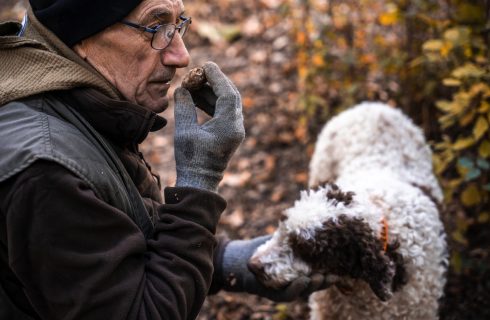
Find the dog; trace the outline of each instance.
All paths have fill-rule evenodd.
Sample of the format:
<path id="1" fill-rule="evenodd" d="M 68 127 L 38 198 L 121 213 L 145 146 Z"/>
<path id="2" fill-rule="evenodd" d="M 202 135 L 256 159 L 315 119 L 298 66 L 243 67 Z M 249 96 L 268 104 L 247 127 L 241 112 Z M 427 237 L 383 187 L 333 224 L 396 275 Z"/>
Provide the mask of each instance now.
<path id="1" fill-rule="evenodd" d="M 310 295 L 310 319 L 438 319 L 438 303 L 443 294 L 448 263 L 446 236 L 439 214 L 443 198 L 441 189 L 433 172 L 431 151 L 420 128 L 400 111 L 382 103 L 363 103 L 341 113 L 326 124 L 318 138 L 310 165 L 309 189 L 301 192 L 300 197 L 291 208 L 284 211 L 283 218 L 271 239 L 257 249 L 249 262 L 249 268 L 265 286 L 280 288 L 301 275 L 324 274 L 331 287 Z"/>

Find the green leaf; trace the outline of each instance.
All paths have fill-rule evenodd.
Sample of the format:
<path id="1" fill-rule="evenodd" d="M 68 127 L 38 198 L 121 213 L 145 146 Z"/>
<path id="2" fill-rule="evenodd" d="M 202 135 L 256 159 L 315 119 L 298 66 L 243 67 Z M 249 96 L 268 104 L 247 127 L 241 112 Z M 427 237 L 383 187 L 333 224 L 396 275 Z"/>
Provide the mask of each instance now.
<path id="1" fill-rule="evenodd" d="M 465 176 L 465 180 L 468 181 L 474 180 L 474 179 L 478 178 L 481 174 L 481 170 L 478 168 L 474 168 L 470 170 L 469 170 Z"/>
<path id="2" fill-rule="evenodd" d="M 470 169 L 473 169 L 474 167 L 474 161 L 467 157 L 462 157 L 458 159 L 458 164 L 463 167 Z"/>
<path id="3" fill-rule="evenodd" d="M 487 160 L 480 158 L 478 158 L 476 162 L 478 166 L 479 167 L 484 170 L 486 170 L 490 169 L 490 164 Z"/>

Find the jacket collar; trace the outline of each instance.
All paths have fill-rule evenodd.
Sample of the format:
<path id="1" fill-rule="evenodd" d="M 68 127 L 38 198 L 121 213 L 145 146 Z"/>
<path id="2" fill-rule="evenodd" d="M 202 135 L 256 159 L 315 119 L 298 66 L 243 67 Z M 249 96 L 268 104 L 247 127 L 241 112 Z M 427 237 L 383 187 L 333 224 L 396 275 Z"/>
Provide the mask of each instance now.
<path id="1" fill-rule="evenodd" d="M 94 89 L 83 88 L 66 91 L 58 91 L 53 94 L 79 112 L 94 128 L 108 139 L 122 147 L 126 147 L 141 143 L 147 137 L 148 133 L 162 129 L 167 123 L 166 119 L 151 111 L 141 106 L 125 101 L 113 99 Z"/>

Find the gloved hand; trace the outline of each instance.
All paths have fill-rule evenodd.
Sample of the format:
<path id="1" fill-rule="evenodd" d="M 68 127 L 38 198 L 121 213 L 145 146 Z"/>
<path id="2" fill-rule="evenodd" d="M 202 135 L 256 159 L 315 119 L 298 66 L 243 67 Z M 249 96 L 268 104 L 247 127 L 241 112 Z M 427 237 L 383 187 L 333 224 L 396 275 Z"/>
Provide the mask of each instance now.
<path id="1" fill-rule="evenodd" d="M 222 177 L 229 160 L 244 138 L 245 134 L 243 123 L 242 107 L 240 94 L 231 81 L 226 77 L 215 63 L 207 62 L 203 67 L 208 82 L 216 98 L 216 103 L 211 113 L 213 118 L 202 124 L 198 124 L 196 106 L 189 91 L 183 88 L 178 88 L 175 92 L 175 133 L 174 142 L 177 177 L 176 186 L 186 186 L 215 191 Z M 212 109 L 209 105 L 205 108 Z"/>
<path id="2" fill-rule="evenodd" d="M 218 98 L 215 94 L 211 86 L 205 83 L 201 88 L 196 90 L 190 91 L 194 102 L 196 106 L 207 114 L 212 117 L 214 116 L 216 102 Z"/>
<path id="3" fill-rule="evenodd" d="M 277 302 L 289 302 L 307 296 L 315 291 L 323 289 L 329 286 L 324 276 L 320 274 L 315 274 L 310 277 L 302 276 L 297 278 L 284 288 L 279 289 L 275 289 L 263 286 L 248 268 L 247 264 L 251 257 L 258 247 L 269 240 L 272 236 L 263 236 L 248 240 L 237 240 L 228 242 L 223 249 L 222 256 L 215 271 L 217 280 L 216 281 L 221 282 L 222 288 L 227 291 L 236 292 L 245 292 L 261 296 Z"/>

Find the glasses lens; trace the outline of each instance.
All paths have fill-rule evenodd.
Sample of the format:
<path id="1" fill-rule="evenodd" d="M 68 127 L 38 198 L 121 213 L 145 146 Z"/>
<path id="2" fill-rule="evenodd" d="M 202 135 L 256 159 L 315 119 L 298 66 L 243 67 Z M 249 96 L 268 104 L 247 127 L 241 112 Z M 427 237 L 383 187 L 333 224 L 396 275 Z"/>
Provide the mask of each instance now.
<path id="1" fill-rule="evenodd" d="M 182 22 L 182 23 L 179 30 L 179 34 L 182 38 L 184 36 L 188 29 L 190 24 L 190 19 L 187 20 Z"/>
<path id="2" fill-rule="evenodd" d="M 162 25 L 153 36 L 152 47 L 155 49 L 160 50 L 166 48 L 170 43 L 171 42 L 175 32 L 175 26 L 173 25 Z"/>

